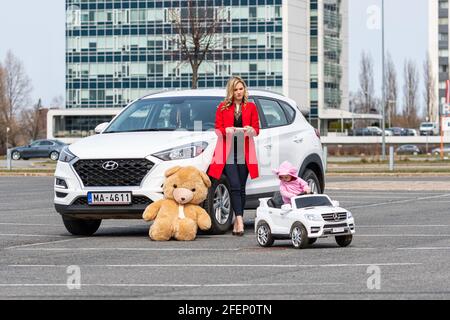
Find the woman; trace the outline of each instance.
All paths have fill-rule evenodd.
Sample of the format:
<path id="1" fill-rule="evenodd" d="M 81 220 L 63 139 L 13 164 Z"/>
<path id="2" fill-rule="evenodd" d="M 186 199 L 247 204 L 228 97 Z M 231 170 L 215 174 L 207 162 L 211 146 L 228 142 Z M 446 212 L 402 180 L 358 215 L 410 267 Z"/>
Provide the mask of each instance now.
<path id="1" fill-rule="evenodd" d="M 248 90 L 245 82 L 239 77 L 234 77 L 228 82 L 227 89 L 226 100 L 218 106 L 216 114 L 216 132 L 219 137 L 216 147 L 213 159 L 208 172 L 209 176 L 218 180 L 224 172 L 227 177 L 231 187 L 231 201 L 236 217 L 233 230 L 233 235 L 244 236 L 244 226 L 243 217 L 246 199 L 246 185 L 249 173 L 253 180 L 259 177 L 258 165 L 253 137 L 257 136 L 260 130 L 258 113 L 256 105 L 248 101 Z"/>

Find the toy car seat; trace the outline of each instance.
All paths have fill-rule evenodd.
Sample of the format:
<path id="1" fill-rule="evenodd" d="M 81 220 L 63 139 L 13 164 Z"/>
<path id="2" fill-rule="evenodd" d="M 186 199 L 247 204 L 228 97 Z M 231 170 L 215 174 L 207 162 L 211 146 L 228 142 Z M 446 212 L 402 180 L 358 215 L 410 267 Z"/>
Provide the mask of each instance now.
<path id="1" fill-rule="evenodd" d="M 267 201 L 267 203 L 269 207 L 281 209 L 281 207 L 284 203 L 280 192 L 275 192 L 273 197 Z"/>

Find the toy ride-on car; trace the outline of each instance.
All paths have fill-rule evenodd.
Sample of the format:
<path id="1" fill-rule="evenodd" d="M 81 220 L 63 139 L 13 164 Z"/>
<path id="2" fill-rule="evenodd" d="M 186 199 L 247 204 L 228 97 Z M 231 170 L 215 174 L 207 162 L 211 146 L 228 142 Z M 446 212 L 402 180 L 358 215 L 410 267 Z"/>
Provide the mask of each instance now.
<path id="1" fill-rule="evenodd" d="M 333 235 L 338 245 L 345 248 L 351 244 L 355 230 L 355 224 L 353 216 L 349 211 L 339 207 L 339 202 L 333 201 L 326 195 L 305 195 L 291 198 L 291 204 L 283 204 L 279 201 L 280 197 L 279 195 L 272 198 L 262 198 L 256 212 L 255 229 L 258 244 L 263 247 L 268 247 L 274 244 L 274 240 L 280 240 L 291 239 L 293 246 L 299 249 L 303 248 L 316 242 L 318 238 L 325 238 Z"/>

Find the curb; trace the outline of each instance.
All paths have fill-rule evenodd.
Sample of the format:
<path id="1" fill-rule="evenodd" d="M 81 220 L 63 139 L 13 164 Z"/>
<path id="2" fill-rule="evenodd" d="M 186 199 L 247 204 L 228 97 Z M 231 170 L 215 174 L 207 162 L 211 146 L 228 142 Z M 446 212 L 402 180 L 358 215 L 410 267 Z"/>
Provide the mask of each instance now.
<path id="1" fill-rule="evenodd" d="M 52 172 L 47 172 L 49 173 L 43 172 L 44 173 L 39 173 L 33 172 L 35 173 L 19 172 L 10 172 L 12 173 L 6 172 L 0 172 L 0 177 L 49 177 L 54 176 L 54 173 Z"/>

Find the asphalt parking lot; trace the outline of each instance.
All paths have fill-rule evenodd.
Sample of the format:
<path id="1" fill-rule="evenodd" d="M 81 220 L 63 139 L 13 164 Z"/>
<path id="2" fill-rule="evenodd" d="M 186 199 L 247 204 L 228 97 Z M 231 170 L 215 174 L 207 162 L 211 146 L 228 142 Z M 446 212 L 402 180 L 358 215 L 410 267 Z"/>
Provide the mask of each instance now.
<path id="1" fill-rule="evenodd" d="M 447 182 L 449 177 L 421 178 L 398 178 L 330 177 L 328 182 L 336 187 L 326 191 L 330 196 L 352 211 L 357 223 L 357 233 L 350 248 L 339 248 L 332 238 L 320 240 L 310 248 L 303 250 L 293 249 L 289 242 L 276 242 L 273 248 L 260 248 L 256 243 L 253 231 L 254 212 L 250 211 L 246 214 L 246 235 L 240 239 L 229 234 L 216 236 L 201 235 L 195 242 L 186 243 L 174 242 L 156 243 L 148 239 L 148 224 L 137 220 L 125 221 L 104 221 L 98 233 L 92 239 L 69 236 L 52 204 L 52 177 L 0 177 L 0 299 L 130 298 L 135 299 L 324 299 L 450 299 L 450 293 L 450 191 L 427 188 L 410 190 L 407 186 L 425 181 Z M 405 185 L 404 190 L 351 190 L 354 183 L 364 184 L 373 181 L 394 180 Z M 71 289 L 67 286 L 74 269 L 80 271 L 81 289 Z"/>

